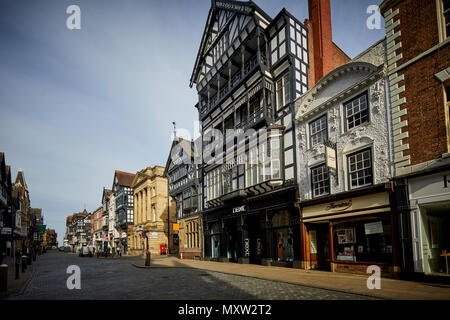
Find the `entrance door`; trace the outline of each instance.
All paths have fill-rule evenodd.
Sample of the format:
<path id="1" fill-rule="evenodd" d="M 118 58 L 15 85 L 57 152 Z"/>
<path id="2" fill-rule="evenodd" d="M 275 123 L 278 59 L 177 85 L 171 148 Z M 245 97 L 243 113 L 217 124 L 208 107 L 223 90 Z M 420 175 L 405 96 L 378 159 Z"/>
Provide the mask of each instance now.
<path id="1" fill-rule="evenodd" d="M 217 235 L 211 235 L 211 258 L 215 259 L 219 258 L 220 246 L 220 235 L 215 234 Z"/>
<path id="2" fill-rule="evenodd" d="M 331 267 L 329 255 L 330 239 L 328 222 L 321 224 L 316 224 L 309 227 L 310 250 L 311 268 L 316 269 L 330 271 Z"/>

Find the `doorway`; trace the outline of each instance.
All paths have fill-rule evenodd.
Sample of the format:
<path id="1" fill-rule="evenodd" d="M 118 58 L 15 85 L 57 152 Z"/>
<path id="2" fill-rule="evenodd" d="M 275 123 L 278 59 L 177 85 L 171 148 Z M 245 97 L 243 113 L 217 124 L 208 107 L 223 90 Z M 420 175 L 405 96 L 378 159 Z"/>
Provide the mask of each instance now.
<path id="1" fill-rule="evenodd" d="M 311 224 L 308 226 L 310 255 L 311 269 L 314 269 L 327 271 L 331 271 L 331 265 L 329 247 L 330 249 L 330 244 L 329 223 L 318 223 L 316 224 Z"/>

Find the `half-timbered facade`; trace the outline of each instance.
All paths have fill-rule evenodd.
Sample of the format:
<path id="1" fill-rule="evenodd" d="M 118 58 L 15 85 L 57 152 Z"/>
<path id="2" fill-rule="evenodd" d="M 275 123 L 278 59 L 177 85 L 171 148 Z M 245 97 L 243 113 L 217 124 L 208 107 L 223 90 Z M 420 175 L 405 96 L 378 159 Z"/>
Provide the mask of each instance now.
<path id="1" fill-rule="evenodd" d="M 297 200 L 295 138 L 293 118 L 293 101 L 308 90 L 308 32 L 305 26 L 284 9 L 273 19 L 252 2 L 224 1 L 213 1 L 209 14 L 191 79 L 191 86 L 195 84 L 198 94 L 197 106 L 203 139 L 203 164 L 201 172 L 203 191 L 204 254 L 206 259 L 285 265 L 292 265 L 299 260 L 299 213 L 295 206 Z M 229 134 L 229 129 L 240 130 L 242 139 L 236 138 L 236 134 Z M 210 162 L 211 154 L 215 159 Z"/>
<path id="2" fill-rule="evenodd" d="M 202 250 L 203 244 L 202 233 L 201 202 L 201 190 L 198 177 L 198 166 L 194 162 L 194 143 L 178 137 L 173 141 L 165 169 L 164 174 L 168 181 L 168 190 L 171 201 L 175 208 L 173 209 L 176 213 L 176 222 L 179 228 L 173 228 L 173 232 L 174 240 L 172 244 L 172 249 L 183 255 L 183 258 L 191 258 L 202 257 Z"/>
<path id="3" fill-rule="evenodd" d="M 112 190 L 115 200 L 115 207 L 114 211 L 115 219 L 114 230 L 113 234 L 115 246 L 120 246 L 123 252 L 126 254 L 128 246 L 127 241 L 128 226 L 133 225 L 134 213 L 134 208 L 133 191 L 131 186 L 135 176 L 135 174 L 120 171 L 116 170 L 114 177 Z"/>

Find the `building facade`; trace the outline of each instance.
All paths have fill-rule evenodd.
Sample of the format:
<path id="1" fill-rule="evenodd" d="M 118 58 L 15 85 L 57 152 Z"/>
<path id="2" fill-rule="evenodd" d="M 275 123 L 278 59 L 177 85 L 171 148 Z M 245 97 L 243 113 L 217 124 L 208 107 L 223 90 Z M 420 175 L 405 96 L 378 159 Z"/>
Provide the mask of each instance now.
<path id="1" fill-rule="evenodd" d="M 119 171 L 116 169 L 113 182 L 112 192 L 114 196 L 114 202 L 115 206 L 114 213 L 116 221 L 114 235 L 115 247 L 119 246 L 124 254 L 127 254 L 128 248 L 128 227 L 134 224 L 134 207 L 133 190 L 131 186 L 135 177 L 135 174 Z M 112 214 L 110 211 L 110 219 Z"/>
<path id="2" fill-rule="evenodd" d="M 100 207 L 93 211 L 91 218 L 91 232 L 93 245 L 94 245 L 97 251 L 102 249 L 103 230 L 102 228 L 103 206 L 100 206 Z"/>
<path id="3" fill-rule="evenodd" d="M 172 229 L 174 240 L 172 244 L 172 248 L 174 252 L 178 252 L 184 259 L 201 259 L 203 255 L 202 251 L 203 245 L 203 230 L 201 210 L 201 187 L 198 174 L 200 169 L 194 162 L 194 143 L 181 138 L 175 137 L 171 147 L 165 169 L 164 174 L 168 181 L 168 190 L 170 198 L 171 207 L 176 213 L 176 223 L 177 227 Z"/>
<path id="4" fill-rule="evenodd" d="M 345 62 L 348 58 L 331 40 L 331 21 L 328 29 L 323 17 L 330 21 L 329 1 L 309 1 L 313 11 L 312 19 L 304 24 L 284 9 L 273 19 L 253 2 L 223 1 L 212 3 L 191 80 L 191 86 L 195 83 L 199 98 L 198 108 L 203 146 L 201 174 L 205 259 L 271 265 L 300 267 L 301 263 L 299 198 L 297 180 L 296 125 L 293 120 L 295 100 L 307 92 L 311 82 L 317 81 L 329 69 Z M 331 42 L 317 43 L 312 51 L 313 34 L 328 36 Z M 310 58 L 317 53 L 315 76 L 309 73 Z M 316 33 L 310 33 L 310 29 L 317 28 Z"/>
<path id="5" fill-rule="evenodd" d="M 450 98 L 450 2 L 446 0 L 415 1 L 411 0 L 384 0 L 379 9 L 385 18 L 387 49 L 387 66 L 388 70 L 391 108 L 390 114 L 392 118 L 395 173 L 395 188 L 400 228 L 400 243 L 402 258 L 402 267 L 405 272 L 429 275 L 441 275 L 446 273 L 446 252 L 450 247 L 450 237 L 446 232 L 450 225 L 450 189 L 449 185 L 450 151 L 450 122 L 449 118 Z"/>
<path id="6" fill-rule="evenodd" d="M 13 187 L 12 194 L 13 202 L 15 202 L 15 226 L 13 235 L 14 243 L 14 248 L 20 249 L 25 254 L 29 249 L 30 242 L 28 237 L 29 219 L 30 201 L 28 188 L 25 179 L 23 171 L 19 170 Z"/>
<path id="7" fill-rule="evenodd" d="M 110 204 L 111 198 L 113 195 L 112 190 L 103 188 L 102 201 L 102 224 L 101 222 L 102 229 L 101 240 L 97 240 L 96 242 L 96 246 L 101 248 L 102 251 L 106 250 L 104 249 L 110 247 L 109 228 L 109 222 Z"/>
<path id="8" fill-rule="evenodd" d="M 160 166 L 153 166 L 137 172 L 132 183 L 132 187 L 134 195 L 134 228 L 133 233 L 129 235 L 128 240 L 130 244 L 130 251 L 134 254 L 141 254 L 148 250 L 153 255 L 158 255 L 162 253 L 161 246 L 168 247 L 169 241 L 173 241 L 169 230 L 173 222 L 176 222 L 174 213 L 169 218 L 167 180 L 164 176 L 164 168 Z"/>
<path id="9" fill-rule="evenodd" d="M 2 152 L 0 152 L 0 256 L 1 254 L 0 260 L 2 260 L 3 256 L 11 256 L 13 252 L 12 248 L 13 226 L 14 220 L 12 212 L 12 198 L 11 200 L 12 185 L 10 169 L 6 164 L 5 154 Z"/>
<path id="10" fill-rule="evenodd" d="M 383 274 L 392 275 L 399 272 L 398 249 L 398 237 L 394 194 L 390 180 L 393 176 L 393 147 L 390 141 L 390 110 L 387 86 L 387 76 L 385 64 L 385 49 L 386 43 L 383 39 L 349 62 L 325 75 L 304 95 L 296 101 L 297 110 L 296 114 L 298 143 L 297 154 L 300 198 L 302 239 L 302 267 L 308 269 L 318 269 L 332 271 L 345 271 L 366 273 L 368 265 L 379 265 Z"/>

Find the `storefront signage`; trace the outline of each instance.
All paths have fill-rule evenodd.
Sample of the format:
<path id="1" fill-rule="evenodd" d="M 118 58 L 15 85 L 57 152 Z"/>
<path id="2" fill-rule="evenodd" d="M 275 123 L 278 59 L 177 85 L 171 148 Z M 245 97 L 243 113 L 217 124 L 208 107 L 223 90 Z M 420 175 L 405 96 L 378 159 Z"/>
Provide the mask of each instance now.
<path id="1" fill-rule="evenodd" d="M 173 231 L 179 231 L 179 224 L 178 223 L 174 223 L 173 226 Z"/>
<path id="2" fill-rule="evenodd" d="M 249 240 L 250 239 L 246 238 L 244 240 L 244 255 L 245 257 L 249 257 L 250 254 L 249 249 L 250 251 L 249 246 Z"/>
<path id="3" fill-rule="evenodd" d="M 338 203 L 330 203 L 326 208 L 327 211 L 344 211 L 352 207 L 352 200 L 349 200 Z"/>
<path id="4" fill-rule="evenodd" d="M 12 228 L 7 227 L 3 227 L 1 230 L 1 234 L 4 235 L 11 235 L 12 233 Z"/>
<path id="5" fill-rule="evenodd" d="M 246 207 L 245 205 L 241 205 L 243 206 L 235 207 L 232 209 L 233 214 L 237 213 L 244 212 L 246 211 Z"/>
<path id="6" fill-rule="evenodd" d="M 337 229 L 336 232 L 338 240 L 338 243 L 341 244 L 355 243 L 354 228 L 349 228 L 345 229 Z"/>
<path id="7" fill-rule="evenodd" d="M 151 233 L 151 238 L 154 239 L 158 239 L 158 233 L 154 232 Z"/>
<path id="8" fill-rule="evenodd" d="M 365 232 L 366 235 L 376 234 L 381 233 L 383 233 L 383 228 L 382 221 L 378 221 L 376 222 L 368 223 L 364 224 Z"/>

